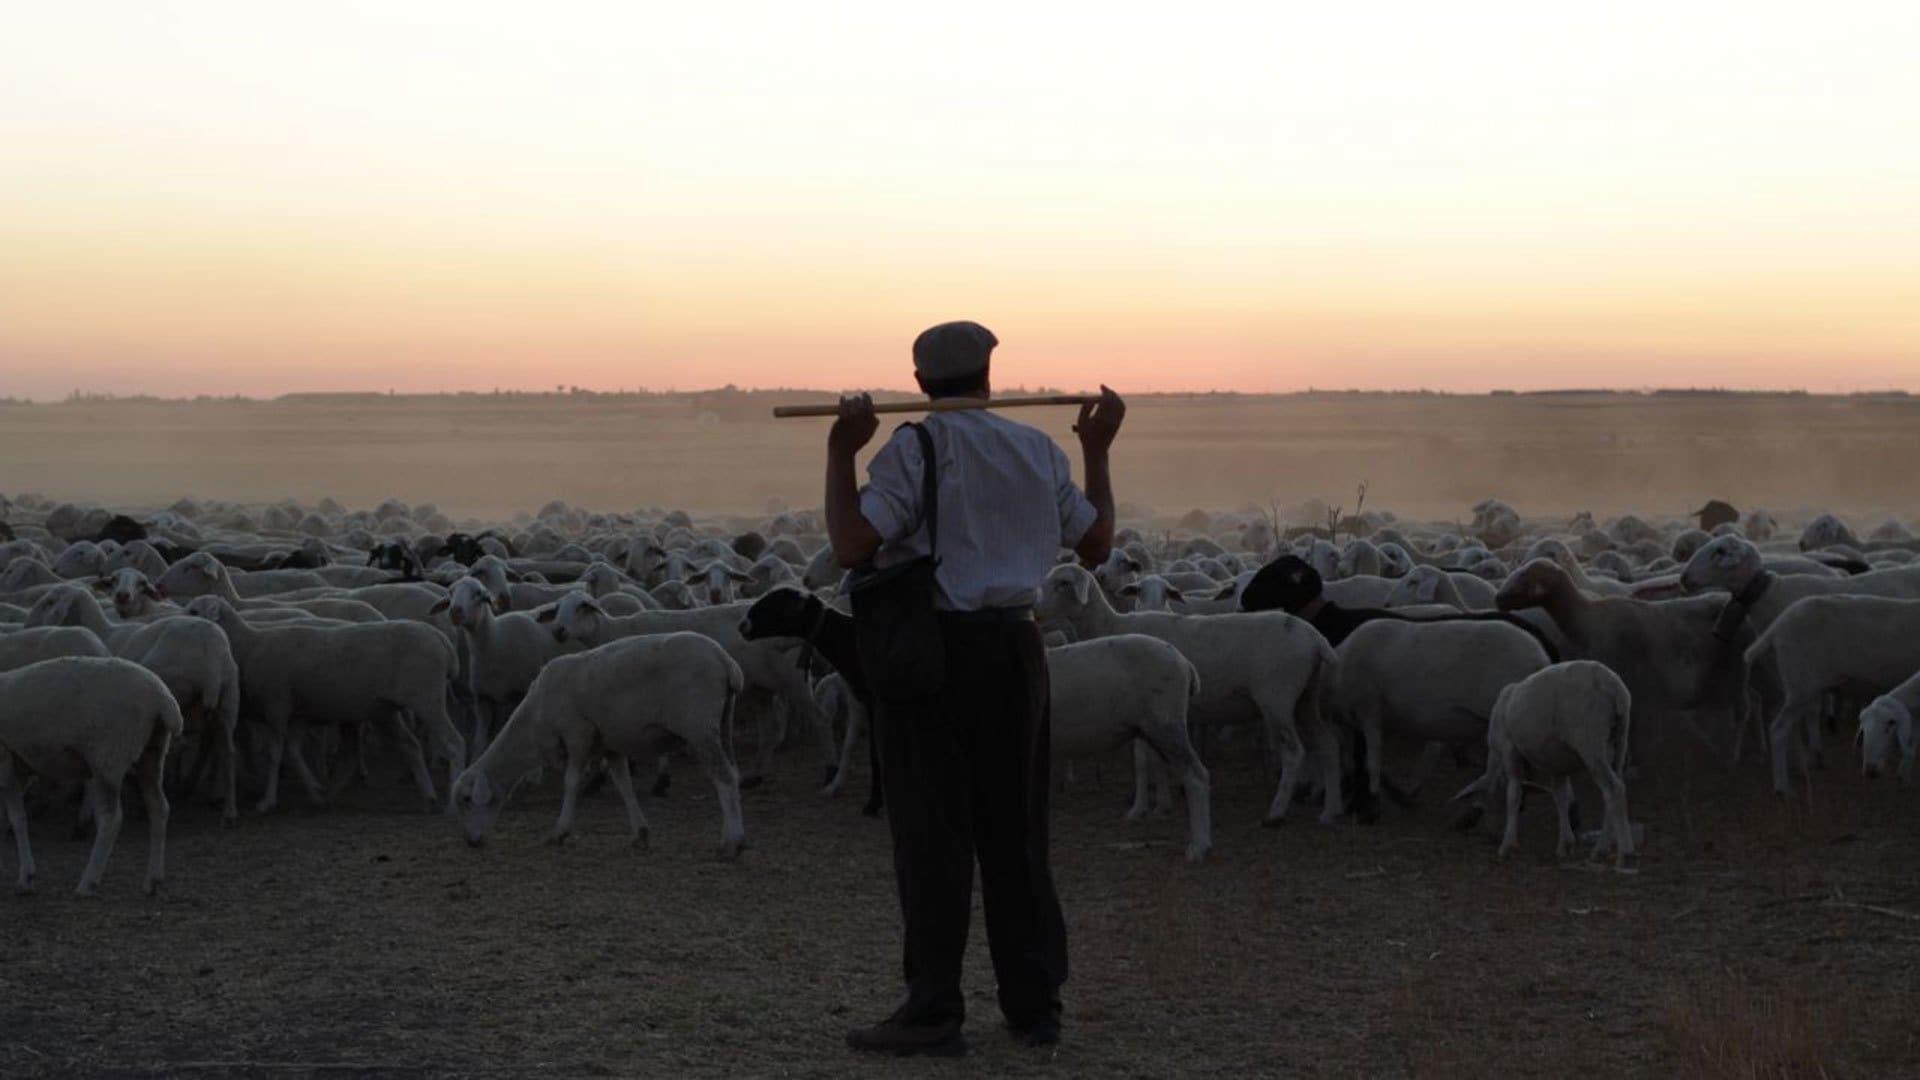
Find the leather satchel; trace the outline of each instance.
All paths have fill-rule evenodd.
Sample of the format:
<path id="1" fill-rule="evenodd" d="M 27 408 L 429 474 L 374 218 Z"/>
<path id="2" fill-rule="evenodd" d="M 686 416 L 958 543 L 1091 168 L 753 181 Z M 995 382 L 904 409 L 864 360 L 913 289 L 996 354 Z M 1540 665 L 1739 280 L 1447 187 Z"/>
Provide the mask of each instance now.
<path id="1" fill-rule="evenodd" d="M 874 696 L 892 700 L 937 695 L 946 685 L 946 651 L 935 604 L 937 592 L 938 497 L 937 460 L 932 437 L 923 424 L 908 423 L 920 440 L 924 465 L 922 507 L 929 540 L 929 554 L 886 568 L 861 570 L 850 578 L 848 592 L 855 624 L 855 643 Z"/>

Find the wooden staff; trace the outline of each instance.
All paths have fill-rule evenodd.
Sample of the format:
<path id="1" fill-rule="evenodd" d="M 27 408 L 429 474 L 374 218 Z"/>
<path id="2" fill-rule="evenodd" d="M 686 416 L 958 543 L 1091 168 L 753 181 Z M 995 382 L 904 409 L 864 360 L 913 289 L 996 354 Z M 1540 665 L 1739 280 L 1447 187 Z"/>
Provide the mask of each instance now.
<path id="1" fill-rule="evenodd" d="M 875 414 L 918 412 L 936 412 L 1045 406 L 1074 406 L 1101 401 L 1100 395 L 1078 394 L 1025 396 L 984 399 L 966 397 L 944 398 L 932 401 L 875 403 L 872 408 Z M 839 412 L 838 404 L 825 405 L 791 405 L 774 407 L 772 413 L 775 418 L 817 417 L 836 417 Z"/>

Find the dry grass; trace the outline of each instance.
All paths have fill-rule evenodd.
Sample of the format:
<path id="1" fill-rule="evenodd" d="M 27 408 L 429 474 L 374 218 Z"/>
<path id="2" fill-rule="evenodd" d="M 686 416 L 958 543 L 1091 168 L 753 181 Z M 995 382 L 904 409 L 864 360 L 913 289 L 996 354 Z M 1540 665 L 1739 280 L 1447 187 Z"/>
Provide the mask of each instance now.
<path id="1" fill-rule="evenodd" d="M 1660 1022 L 1678 1075 L 1713 1080 L 1825 1080 L 1840 1073 L 1836 1063 L 1845 1057 L 1863 1001 L 1848 994 L 1829 977 L 1808 977 L 1773 986 L 1760 986 L 1740 971 L 1725 969 L 1677 987 Z"/>

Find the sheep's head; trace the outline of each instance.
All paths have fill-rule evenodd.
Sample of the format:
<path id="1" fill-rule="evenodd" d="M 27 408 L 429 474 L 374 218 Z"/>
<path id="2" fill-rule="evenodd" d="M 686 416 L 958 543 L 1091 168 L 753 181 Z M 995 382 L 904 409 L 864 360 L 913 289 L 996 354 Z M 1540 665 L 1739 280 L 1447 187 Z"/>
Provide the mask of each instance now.
<path id="1" fill-rule="evenodd" d="M 649 593 L 663 610 L 690 610 L 699 606 L 698 600 L 693 591 L 683 580 L 669 580 L 651 589 Z"/>
<path id="2" fill-rule="evenodd" d="M 165 595 L 183 598 L 194 598 L 219 591 L 226 569 L 214 556 L 204 552 L 197 552 L 171 565 L 155 583 Z"/>
<path id="3" fill-rule="evenodd" d="M 1681 572 L 1680 581 L 1683 591 L 1691 594 L 1718 587 L 1736 593 L 1763 568 L 1762 556 L 1754 545 L 1736 536 L 1723 536 L 1710 541 L 1694 553 Z"/>
<path id="4" fill-rule="evenodd" d="M 1334 580 L 1339 576 L 1340 552 L 1330 542 L 1316 538 L 1310 544 L 1304 557 L 1308 564 L 1321 576 L 1322 580 Z"/>
<path id="5" fill-rule="evenodd" d="M 1135 611 L 1169 611 L 1172 603 L 1185 601 L 1184 594 L 1164 578 L 1158 575 L 1149 575 L 1123 586 L 1118 595 L 1136 598 Z"/>
<path id="6" fill-rule="evenodd" d="M 509 568 L 499 557 L 488 555 L 479 559 L 469 568 L 468 577 L 480 581 L 485 587 L 492 601 L 496 613 L 504 613 L 511 609 L 512 600 L 510 585 L 521 577 Z"/>
<path id="7" fill-rule="evenodd" d="M 1444 571 L 1434 567 L 1424 565 L 1415 567 L 1395 585 L 1385 600 L 1385 606 L 1390 607 L 1438 603 L 1442 602 L 1443 581 L 1448 581 Z"/>
<path id="8" fill-rule="evenodd" d="M 1135 581 L 1147 567 L 1133 554 L 1116 548 L 1109 555 L 1093 572 L 1096 582 L 1111 595 L 1119 595 L 1124 588 Z"/>
<path id="9" fill-rule="evenodd" d="M 42 594 L 29 609 L 25 622 L 27 627 L 42 627 L 74 625 L 78 622 L 79 604 L 83 601 L 90 601 L 90 597 L 75 586 L 57 586 Z"/>
<path id="10" fill-rule="evenodd" d="M 45 565 L 32 559 L 20 558 L 9 563 L 4 571 L 0 571 L 0 592 L 22 591 L 37 585 L 53 583 L 61 578 Z"/>
<path id="11" fill-rule="evenodd" d="M 578 578 L 579 583 L 591 596 L 600 597 L 619 590 L 624 581 L 623 577 L 617 569 L 603 560 L 594 560 Z"/>
<path id="12" fill-rule="evenodd" d="M 1342 551 L 1337 566 L 1337 572 L 1342 578 L 1360 575 L 1377 576 L 1382 566 L 1381 552 L 1373 543 L 1365 539 L 1356 539 L 1349 542 Z"/>
<path id="13" fill-rule="evenodd" d="M 449 813 L 459 817 L 468 845 L 475 847 L 483 846 L 504 805 L 507 792 L 498 791 L 483 770 L 476 765 L 460 773 L 453 783 L 449 798 Z"/>
<path id="14" fill-rule="evenodd" d="M 1035 614 L 1041 619 L 1064 618 L 1070 619 L 1085 613 L 1092 603 L 1096 583 L 1093 575 L 1078 565 L 1064 564 L 1055 567 L 1049 574 L 1043 586 Z"/>
<path id="15" fill-rule="evenodd" d="M 185 610 L 188 615 L 208 620 L 217 623 L 222 623 L 237 615 L 233 608 L 222 598 L 208 595 L 194 598 L 187 603 Z"/>
<path id="16" fill-rule="evenodd" d="M 1896 742 L 1905 757 L 1910 757 L 1915 751 L 1915 721 L 1911 711 L 1891 694 L 1877 698 L 1861 711 L 1856 739 L 1861 747 L 1863 774 L 1871 779 L 1887 770 Z M 1903 763 L 1902 774 L 1904 780 L 1907 770 Z"/>
<path id="17" fill-rule="evenodd" d="M 1803 531 L 1799 544 L 1800 551 L 1809 551 L 1840 545 L 1857 548 L 1859 542 L 1847 525 L 1834 515 L 1822 514 L 1809 523 Z"/>
<path id="18" fill-rule="evenodd" d="M 820 602 L 800 590 L 791 588 L 776 588 L 754 601 L 739 624 L 739 632 L 746 640 L 757 640 L 770 637 L 805 637 L 811 632 L 817 612 L 814 605 Z"/>
<path id="19" fill-rule="evenodd" d="M 543 608 L 535 617 L 536 621 L 547 626 L 557 642 L 563 643 L 574 640 L 590 645 L 598 642 L 607 614 L 594 598 L 582 591 L 572 591 L 563 595 L 551 610 Z"/>
<path id="20" fill-rule="evenodd" d="M 429 608 L 429 614 L 446 614 L 449 622 L 456 627 L 479 628 L 497 612 L 501 610 L 498 600 L 492 596 L 484 583 L 473 577 L 466 577 L 455 582 L 446 595 Z"/>
<path id="21" fill-rule="evenodd" d="M 698 592 L 704 593 L 706 603 L 714 607 L 734 602 L 736 584 L 753 580 L 750 575 L 733 569 L 722 561 L 716 559 L 703 566 L 690 567 L 681 579 Z"/>
<path id="22" fill-rule="evenodd" d="M 1285 555 L 1260 568 L 1244 587 L 1238 590 L 1241 611 L 1255 612 L 1279 609 L 1295 615 L 1321 596 L 1324 580 L 1306 561 L 1295 555 Z"/>
<path id="23" fill-rule="evenodd" d="M 1538 558 L 1528 562 L 1509 577 L 1496 594 L 1495 603 L 1499 611 L 1510 611 L 1546 606 L 1558 595 L 1571 586 L 1571 580 L 1563 569 L 1552 559 Z"/>
<path id="24" fill-rule="evenodd" d="M 103 579 L 96 586 L 109 594 L 117 614 L 124 619 L 144 614 L 151 610 L 151 605 L 164 599 L 164 594 L 138 569 L 124 568 Z"/>

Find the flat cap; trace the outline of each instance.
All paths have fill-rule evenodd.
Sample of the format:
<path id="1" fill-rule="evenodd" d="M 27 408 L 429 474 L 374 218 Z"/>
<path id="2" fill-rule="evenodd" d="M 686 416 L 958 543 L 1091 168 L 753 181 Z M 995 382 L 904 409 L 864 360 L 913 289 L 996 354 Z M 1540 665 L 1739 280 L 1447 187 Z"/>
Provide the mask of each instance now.
<path id="1" fill-rule="evenodd" d="M 942 381 L 974 375 L 987 369 L 991 351 L 998 343 L 997 338 L 985 327 L 971 321 L 956 321 L 936 325 L 922 332 L 915 340 L 912 348 L 915 372 L 924 379 Z"/>

